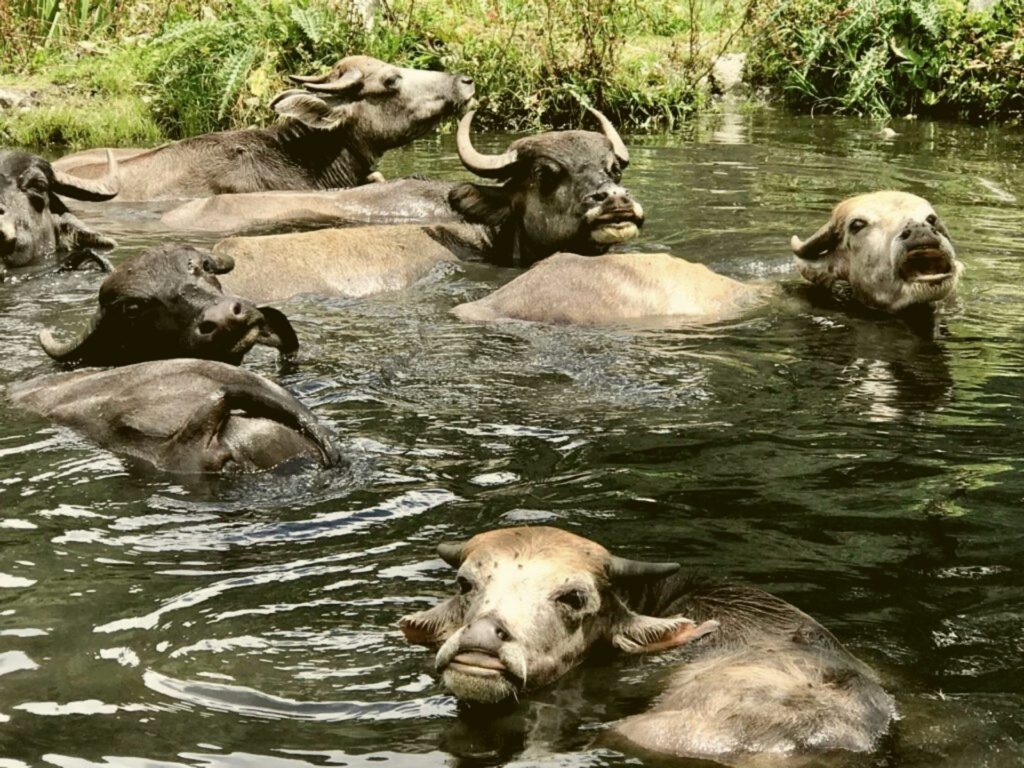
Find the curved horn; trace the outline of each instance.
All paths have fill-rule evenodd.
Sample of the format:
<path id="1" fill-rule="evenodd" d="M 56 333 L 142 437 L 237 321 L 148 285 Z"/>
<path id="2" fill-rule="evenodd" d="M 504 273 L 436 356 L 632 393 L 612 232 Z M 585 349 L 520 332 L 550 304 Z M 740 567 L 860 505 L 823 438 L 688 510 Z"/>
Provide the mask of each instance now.
<path id="1" fill-rule="evenodd" d="M 816 260 L 834 249 L 839 241 L 839 233 L 831 219 L 806 241 L 801 241 L 797 235 L 792 236 L 790 245 L 793 252 L 797 257 L 806 260 Z"/>
<path id="2" fill-rule="evenodd" d="M 500 178 L 508 176 L 508 170 L 518 161 L 518 153 L 514 150 L 509 150 L 499 155 L 485 155 L 477 151 L 473 146 L 470 136 L 471 122 L 477 110 L 471 110 L 465 114 L 459 122 L 457 134 L 457 150 L 461 161 L 466 168 L 478 176 L 489 178 Z"/>
<path id="3" fill-rule="evenodd" d="M 610 120 L 599 111 L 588 106 L 589 113 L 594 116 L 600 125 L 603 133 L 612 145 L 613 153 L 623 166 L 628 165 L 630 160 L 629 152 L 620 135 L 612 124 Z"/>
<path id="4" fill-rule="evenodd" d="M 288 79 L 297 84 L 318 84 L 327 82 L 330 78 L 332 72 L 328 72 L 320 75 L 311 75 L 307 76 L 299 75 L 288 75 Z"/>
<path id="5" fill-rule="evenodd" d="M 461 564 L 462 556 L 462 550 L 465 542 L 461 541 L 450 541 L 439 544 L 437 548 L 437 552 L 441 559 L 454 568 L 458 568 Z"/>
<path id="6" fill-rule="evenodd" d="M 363 73 L 357 69 L 349 69 L 337 79 L 324 82 L 308 82 L 304 84 L 307 90 L 315 92 L 334 93 L 340 93 L 348 90 L 359 84 L 363 79 Z"/>
<path id="7" fill-rule="evenodd" d="M 228 254 L 213 251 L 204 253 L 203 258 L 203 266 L 205 270 L 214 274 L 224 274 L 230 272 L 235 267 L 235 262 L 232 256 Z"/>
<path id="8" fill-rule="evenodd" d="M 628 579 L 651 579 L 668 576 L 678 571 L 681 566 L 677 563 L 663 562 L 659 563 L 631 560 L 611 555 L 607 568 L 608 577 L 613 581 Z"/>
<path id="9" fill-rule="evenodd" d="M 102 179 L 90 180 L 77 177 L 58 170 L 54 169 L 54 186 L 53 190 L 56 194 L 80 200 L 98 202 L 109 200 L 117 195 L 120 190 L 120 182 L 117 176 L 118 164 L 111 150 L 107 149 L 107 173 Z"/>
<path id="10" fill-rule="evenodd" d="M 101 316 L 98 312 L 90 321 L 89 325 L 72 341 L 66 342 L 57 341 L 50 329 L 45 329 L 40 332 L 38 338 L 42 347 L 51 358 L 63 363 L 78 361 L 82 359 L 85 347 L 99 325 Z"/>

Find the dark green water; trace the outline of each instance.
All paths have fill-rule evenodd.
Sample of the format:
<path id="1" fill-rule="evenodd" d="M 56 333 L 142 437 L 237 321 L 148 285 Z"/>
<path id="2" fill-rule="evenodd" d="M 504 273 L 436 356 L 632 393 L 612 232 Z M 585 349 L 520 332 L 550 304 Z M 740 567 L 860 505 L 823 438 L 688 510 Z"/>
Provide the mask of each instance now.
<path id="1" fill-rule="evenodd" d="M 959 305 L 938 342 L 921 341 L 896 321 L 856 318 L 785 299 L 727 327 L 646 331 L 465 325 L 447 313 L 450 306 L 486 292 L 513 274 L 478 265 L 399 294 L 360 299 L 302 299 L 286 305 L 305 347 L 300 366 L 282 380 L 343 437 L 351 470 L 200 481 L 141 471 L 73 435 L 0 405 L 0 766 L 230 767 L 639 764 L 602 743 L 602 725 L 645 707 L 672 655 L 632 659 L 578 671 L 501 720 L 465 720 L 431 678 L 431 652 L 404 644 L 395 621 L 445 595 L 453 576 L 432 553 L 435 543 L 497 526 L 534 521 L 567 527 L 633 557 L 667 560 L 754 583 L 804 608 L 879 670 L 902 713 L 892 735 L 873 755 L 828 757 L 813 765 L 947 767 L 1024 765 L 1024 461 L 1021 456 L 1024 382 L 1024 134 L 951 125 L 899 123 L 895 140 L 879 140 L 871 123 L 759 113 L 712 119 L 681 137 L 637 139 L 626 181 L 649 212 L 640 249 L 667 250 L 740 278 L 791 281 L 788 236 L 813 232 L 843 195 L 890 186 L 927 196 L 947 222 L 967 268 Z M 53 370 L 33 338 L 43 323 L 72 329 L 90 315 L 99 276 L 81 273 L 0 286 L 0 385 Z M 87 213 L 122 241 L 120 256 L 163 239 L 150 215 L 96 206 Z M 449 138 L 390 155 L 383 170 L 461 176 Z M 259 351 L 246 364 L 267 376 L 278 376 L 273 355 Z"/>

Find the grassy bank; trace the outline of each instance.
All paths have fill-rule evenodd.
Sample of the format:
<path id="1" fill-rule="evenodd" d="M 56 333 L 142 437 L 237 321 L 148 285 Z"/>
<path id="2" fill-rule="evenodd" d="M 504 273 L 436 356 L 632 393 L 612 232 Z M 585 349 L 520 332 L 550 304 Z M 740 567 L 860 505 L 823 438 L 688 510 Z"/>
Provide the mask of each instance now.
<path id="1" fill-rule="evenodd" d="M 404 65 L 469 73 L 477 80 L 482 125 L 506 130 L 565 125 L 578 118 L 581 102 L 599 107 L 624 126 L 635 129 L 668 127 L 703 104 L 708 93 L 701 83 L 713 59 L 741 24 L 748 6 L 739 0 L 687 0 L 681 4 L 664 0 L 400 0 L 381 5 L 370 27 L 349 0 L 215 0 L 205 3 L 183 0 L 155 14 L 140 0 L 35 0 L 15 3 L 0 12 L 5 49 L 0 83 L 32 85 L 41 91 L 43 107 L 0 118 L 3 142 L 26 145 L 69 144 L 74 146 L 147 143 L 230 127 L 262 124 L 273 118 L 266 105 L 275 93 L 286 87 L 286 74 L 318 72 L 346 53 L 366 53 Z"/>
<path id="2" fill-rule="evenodd" d="M 967 2 L 956 0 L 782 0 L 761 5 L 751 29 L 750 61 L 753 79 L 774 88 L 793 109 L 882 116 L 916 115 L 1021 123 L 1024 119 L 1024 0 L 998 0 L 986 11 L 971 11 Z"/>

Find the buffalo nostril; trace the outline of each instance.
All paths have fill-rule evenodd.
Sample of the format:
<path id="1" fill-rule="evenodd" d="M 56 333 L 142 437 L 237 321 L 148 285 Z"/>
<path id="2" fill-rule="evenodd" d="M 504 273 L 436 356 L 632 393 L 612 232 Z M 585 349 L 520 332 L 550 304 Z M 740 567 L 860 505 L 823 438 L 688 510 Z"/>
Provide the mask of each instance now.
<path id="1" fill-rule="evenodd" d="M 908 239 L 909 238 L 911 234 L 911 230 L 909 228 L 905 228 L 900 234 L 900 238 L 904 240 Z"/>
<path id="2" fill-rule="evenodd" d="M 463 76 L 459 78 L 459 82 L 465 85 L 472 85 L 474 82 L 473 77 Z"/>
<path id="3" fill-rule="evenodd" d="M 608 192 L 600 191 L 590 195 L 588 198 L 589 201 L 593 203 L 599 203 L 603 202 L 609 198 Z"/>
<path id="4" fill-rule="evenodd" d="M 502 642 L 507 642 L 511 640 L 511 636 L 509 632 L 504 628 L 500 626 L 495 626 L 495 634 L 498 639 Z"/>
<path id="5" fill-rule="evenodd" d="M 212 335 L 217 329 L 216 323 L 209 321 L 204 321 L 199 324 L 197 331 L 201 335 Z"/>

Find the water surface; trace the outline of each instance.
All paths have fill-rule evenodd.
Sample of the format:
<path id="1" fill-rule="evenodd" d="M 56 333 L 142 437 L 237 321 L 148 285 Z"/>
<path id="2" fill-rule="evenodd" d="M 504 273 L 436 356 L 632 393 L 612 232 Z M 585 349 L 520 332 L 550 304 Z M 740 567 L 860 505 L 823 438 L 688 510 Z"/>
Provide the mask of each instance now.
<path id="1" fill-rule="evenodd" d="M 0 405 L 0 766 L 252 767 L 494 765 L 623 766 L 638 761 L 602 742 L 603 725 L 644 708 L 673 655 L 629 659 L 576 672 L 501 719 L 464 718 L 431 677 L 431 653 L 404 643 L 395 622 L 447 594 L 454 574 L 432 553 L 436 543 L 500 525 L 534 522 L 565 526 L 631 557 L 666 560 L 756 584 L 809 611 L 880 672 L 902 716 L 876 754 L 828 758 L 828 766 L 1020 766 L 1024 760 L 1024 529 L 1021 442 L 1024 341 L 1024 134 L 1010 131 L 907 121 L 886 141 L 869 121 L 797 118 L 765 111 L 710 117 L 677 136 L 634 139 L 626 182 L 649 212 L 639 249 L 670 251 L 737 278 L 797 282 L 789 267 L 788 236 L 813 232 L 843 195 L 894 187 L 927 196 L 946 220 L 967 270 L 960 300 L 937 341 L 922 340 L 897 321 L 849 315 L 786 298 L 728 325 L 699 329 L 574 329 L 518 324 L 483 327 L 460 323 L 447 310 L 508 280 L 514 272 L 478 265 L 441 274 L 407 292 L 356 300 L 300 298 L 285 305 L 304 345 L 299 365 L 280 379 L 342 436 L 351 468 L 199 481 L 132 467 L 71 433 Z M 82 273 L 0 285 L 0 385 L 54 370 L 33 337 L 44 324 L 72 330 L 91 315 L 99 275 Z M 150 213 L 96 206 L 87 213 L 123 244 L 115 259 L 164 239 Z M 463 178 L 450 136 L 388 155 L 383 170 Z M 259 349 L 246 364 L 266 376 L 279 377 L 273 352 Z M 498 150 L 509 138 L 490 136 L 481 145 Z"/>

